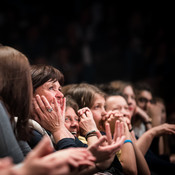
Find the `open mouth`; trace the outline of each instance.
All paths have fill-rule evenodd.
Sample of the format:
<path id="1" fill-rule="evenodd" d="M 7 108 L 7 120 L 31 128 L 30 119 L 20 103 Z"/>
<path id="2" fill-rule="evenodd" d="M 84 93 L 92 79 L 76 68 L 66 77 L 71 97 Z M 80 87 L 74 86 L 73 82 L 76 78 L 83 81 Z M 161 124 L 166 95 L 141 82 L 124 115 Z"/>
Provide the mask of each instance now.
<path id="1" fill-rule="evenodd" d="M 77 134 L 77 132 L 71 132 L 75 137 Z"/>

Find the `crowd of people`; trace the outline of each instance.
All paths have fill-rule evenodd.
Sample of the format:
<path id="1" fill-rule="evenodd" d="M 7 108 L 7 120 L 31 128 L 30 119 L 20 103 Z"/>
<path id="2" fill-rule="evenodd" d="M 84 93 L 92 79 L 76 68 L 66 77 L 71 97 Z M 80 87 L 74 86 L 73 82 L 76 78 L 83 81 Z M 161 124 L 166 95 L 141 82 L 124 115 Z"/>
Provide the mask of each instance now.
<path id="1" fill-rule="evenodd" d="M 0 150 L 0 174 L 7 175 L 88 175 L 106 174 L 119 175 L 137 175 L 135 174 L 150 175 L 174 174 L 175 170 L 175 158 L 174 147 L 175 124 L 172 119 L 167 121 L 166 106 L 162 98 L 155 96 L 148 84 L 142 83 L 134 84 L 129 82 L 118 80 L 102 84 L 92 84 L 83 82 L 64 85 L 64 74 L 58 69 L 48 64 L 31 64 L 25 54 L 13 47 L 1 45 L 0 48 Z"/>

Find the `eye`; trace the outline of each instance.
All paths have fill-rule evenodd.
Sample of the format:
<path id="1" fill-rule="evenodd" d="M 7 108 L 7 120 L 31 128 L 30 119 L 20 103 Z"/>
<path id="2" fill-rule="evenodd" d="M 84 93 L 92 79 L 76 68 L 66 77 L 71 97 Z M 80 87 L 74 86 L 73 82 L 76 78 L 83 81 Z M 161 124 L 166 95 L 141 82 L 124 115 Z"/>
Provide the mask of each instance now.
<path id="1" fill-rule="evenodd" d="M 94 109 L 96 109 L 100 108 L 100 105 L 96 105 L 95 107 L 94 105 Z"/>
<path id="2" fill-rule="evenodd" d="M 70 118 L 69 117 L 65 117 L 65 122 L 69 122 L 70 120 Z"/>
<path id="3" fill-rule="evenodd" d="M 52 86 L 48 88 L 50 89 L 48 90 L 53 90 L 55 88 Z"/>
<path id="4" fill-rule="evenodd" d="M 79 122 L 79 118 L 74 118 L 76 119 L 74 120 Z"/>

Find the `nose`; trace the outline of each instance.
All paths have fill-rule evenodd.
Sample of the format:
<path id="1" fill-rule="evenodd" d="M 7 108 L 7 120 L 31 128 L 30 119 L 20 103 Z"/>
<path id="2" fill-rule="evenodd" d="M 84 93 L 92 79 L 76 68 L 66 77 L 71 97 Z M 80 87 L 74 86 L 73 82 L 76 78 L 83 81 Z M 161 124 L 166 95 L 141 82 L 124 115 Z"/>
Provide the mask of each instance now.
<path id="1" fill-rule="evenodd" d="M 102 118 L 104 115 L 105 117 L 107 113 L 104 107 L 102 110 Z"/>
<path id="2" fill-rule="evenodd" d="M 73 127 L 77 127 L 78 126 L 78 122 L 75 120 L 71 120 L 71 126 Z"/>
<path id="3" fill-rule="evenodd" d="M 58 90 L 56 93 L 56 97 L 63 98 L 64 96 L 62 92 Z"/>
<path id="4" fill-rule="evenodd" d="M 133 103 L 133 99 L 130 97 L 128 97 L 127 100 L 128 105 Z"/>

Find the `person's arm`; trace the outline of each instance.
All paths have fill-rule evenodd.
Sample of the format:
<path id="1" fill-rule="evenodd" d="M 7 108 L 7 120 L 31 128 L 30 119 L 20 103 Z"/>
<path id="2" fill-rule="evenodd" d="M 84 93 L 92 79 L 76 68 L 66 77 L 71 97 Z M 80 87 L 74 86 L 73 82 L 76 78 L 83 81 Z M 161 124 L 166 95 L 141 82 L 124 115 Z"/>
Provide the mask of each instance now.
<path id="1" fill-rule="evenodd" d="M 124 173 L 130 175 L 134 174 L 133 175 L 137 174 L 137 167 L 135 151 L 135 147 L 133 145 L 132 141 L 132 137 L 129 131 L 127 124 L 125 122 L 125 133 L 126 139 L 122 147 L 121 146 L 121 150 L 120 161 L 123 168 Z"/>
<path id="2" fill-rule="evenodd" d="M 145 158 L 143 154 L 138 147 L 136 143 L 136 139 L 131 137 L 133 147 L 135 154 L 136 161 L 138 174 L 146 175 L 150 175 L 150 170 Z"/>
<path id="3" fill-rule="evenodd" d="M 119 159 L 121 164 L 123 168 L 123 172 L 127 175 L 133 175 L 137 174 L 137 168 L 135 154 L 133 146 L 131 142 L 128 141 L 131 141 L 131 135 L 129 131 L 129 129 L 127 123 L 131 123 L 127 120 L 128 118 L 122 116 L 124 115 L 118 112 L 112 111 L 107 115 L 109 116 L 107 120 L 107 121 L 110 125 L 112 129 L 112 133 L 114 133 L 114 129 L 119 127 L 117 126 L 120 121 L 122 121 L 124 125 L 124 134 L 126 137 L 126 143 L 123 144 L 121 148 L 121 153 Z M 118 136 L 122 135 L 121 131 L 118 128 L 118 133 L 117 131 Z"/>
<path id="4" fill-rule="evenodd" d="M 19 175 L 31 175 L 35 174 L 40 175 L 48 175 L 55 174 L 68 175 L 66 174 L 72 175 L 77 174 L 81 172 L 82 168 L 87 168 L 94 165 L 95 158 L 92 155 L 86 148 L 71 148 L 53 152 L 54 151 L 49 139 L 46 135 L 35 148 L 29 153 L 24 161 L 20 164 L 14 167 L 14 169 L 17 173 Z"/>
<path id="5" fill-rule="evenodd" d="M 143 134 L 136 142 L 136 143 L 138 147 L 141 151 L 143 154 L 144 155 L 145 155 L 149 148 L 151 144 L 154 137 L 159 136 L 165 134 L 175 134 L 175 124 L 169 124 L 165 123 L 163 124 L 162 124 L 158 126 L 156 126 L 150 129 Z"/>
<path id="6" fill-rule="evenodd" d="M 148 129 L 152 128 L 152 120 L 150 116 L 143 110 L 139 107 L 137 105 L 135 112 L 136 115 L 137 113 L 139 117 L 140 117 L 146 128 L 146 130 L 150 130 Z"/>
<path id="7" fill-rule="evenodd" d="M 19 163 L 23 161 L 24 157 L 23 153 L 22 152 L 21 148 L 20 148 L 13 131 L 10 123 L 9 116 L 2 102 L 0 102 L 0 157 L 7 157 L 7 156 L 12 158 L 14 163 Z"/>

